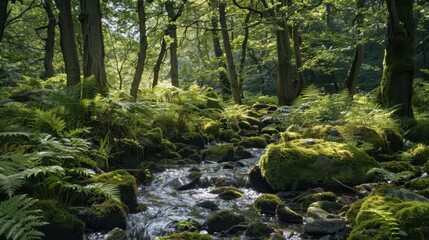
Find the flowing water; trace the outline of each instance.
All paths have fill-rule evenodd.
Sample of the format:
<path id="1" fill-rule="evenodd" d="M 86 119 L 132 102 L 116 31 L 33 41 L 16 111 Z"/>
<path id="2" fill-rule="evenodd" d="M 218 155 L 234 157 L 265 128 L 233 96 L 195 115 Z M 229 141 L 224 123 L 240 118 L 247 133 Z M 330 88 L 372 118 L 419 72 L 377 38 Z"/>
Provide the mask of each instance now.
<path id="1" fill-rule="evenodd" d="M 250 149 L 254 157 L 247 159 L 243 159 L 236 163 L 234 169 L 223 169 L 224 163 L 202 163 L 197 165 L 179 166 L 166 166 L 167 170 L 161 173 L 154 174 L 154 179 L 149 186 L 140 186 L 138 194 L 138 202 L 146 204 L 148 207 L 147 211 L 129 215 L 127 222 L 127 239 L 140 240 L 152 239 L 157 236 L 165 235 L 173 232 L 175 228 L 174 222 L 192 219 L 202 223 L 211 215 L 212 211 L 208 209 L 197 206 L 195 204 L 205 201 L 210 201 L 216 203 L 220 209 L 231 210 L 236 213 L 244 215 L 247 223 L 258 222 L 264 222 L 275 228 L 280 230 L 287 239 L 297 240 L 301 238 L 299 232 L 302 225 L 292 227 L 282 225 L 273 218 L 261 215 L 252 206 L 254 201 L 260 194 L 245 186 L 245 179 L 250 168 L 258 162 L 263 151 L 262 149 Z M 225 181 L 232 180 L 245 195 L 240 198 L 232 200 L 223 200 L 219 198 L 217 194 L 209 193 L 214 189 L 208 185 L 221 179 Z M 196 167 L 201 170 L 202 175 L 200 182 L 210 187 L 198 187 L 194 189 L 181 191 L 175 190 L 184 182 L 192 167 Z M 101 233 L 87 235 L 87 240 L 92 240 L 105 239 L 106 235 Z M 213 239 L 229 239 L 220 237 L 213 236 Z"/>

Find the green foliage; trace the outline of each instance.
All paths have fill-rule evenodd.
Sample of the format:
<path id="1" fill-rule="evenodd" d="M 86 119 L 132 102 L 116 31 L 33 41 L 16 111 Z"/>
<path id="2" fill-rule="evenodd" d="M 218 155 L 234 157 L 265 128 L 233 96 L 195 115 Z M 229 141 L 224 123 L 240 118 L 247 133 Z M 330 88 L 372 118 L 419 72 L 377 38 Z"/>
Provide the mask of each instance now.
<path id="1" fill-rule="evenodd" d="M 36 199 L 30 198 L 26 195 L 16 195 L 4 201 L 0 201 L 0 237 L 3 239 L 14 240 L 41 239 L 45 235 L 37 229 L 47 224 L 41 216 L 40 214 L 40 210 L 31 208 L 37 201 Z"/>
<path id="2" fill-rule="evenodd" d="M 381 131 L 382 128 L 400 129 L 398 123 L 392 116 L 394 110 L 386 110 L 382 109 L 375 103 L 375 99 L 370 95 L 355 95 L 353 100 L 346 91 L 336 94 L 323 94 L 319 89 L 314 86 L 309 86 L 303 92 L 302 96 L 298 98 L 292 106 L 285 106 L 281 107 L 270 116 L 277 121 L 282 128 L 286 129 L 290 126 L 295 125 L 302 127 L 311 127 L 315 125 L 327 124 L 332 125 L 357 125 L 366 126 Z"/>

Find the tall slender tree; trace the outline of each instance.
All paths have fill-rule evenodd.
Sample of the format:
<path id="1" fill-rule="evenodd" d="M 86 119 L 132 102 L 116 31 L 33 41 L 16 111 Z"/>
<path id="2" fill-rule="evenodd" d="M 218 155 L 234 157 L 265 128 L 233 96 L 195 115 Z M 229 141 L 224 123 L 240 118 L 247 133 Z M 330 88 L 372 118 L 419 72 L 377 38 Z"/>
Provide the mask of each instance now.
<path id="1" fill-rule="evenodd" d="M 97 82 L 99 86 L 101 92 L 105 92 L 107 89 L 107 83 L 105 67 L 104 60 L 104 43 L 102 31 L 101 19 L 100 0 L 80 0 L 80 8 L 81 12 L 79 19 L 82 25 L 83 41 L 83 71 L 84 77 L 88 77 L 94 75 Z"/>
<path id="2" fill-rule="evenodd" d="M 139 48 L 137 64 L 131 87 L 130 94 L 135 100 L 137 97 L 138 91 L 140 84 L 145 65 L 146 55 L 148 44 L 146 33 L 146 20 L 145 5 L 145 1 L 143 0 L 138 0 L 137 3 L 137 7 L 139 27 L 139 35 L 140 33 L 139 42 Z"/>
<path id="3" fill-rule="evenodd" d="M 227 26 L 226 17 L 226 13 L 225 9 L 227 4 L 223 1 L 219 3 L 219 18 L 221 29 L 224 48 L 225 53 L 227 62 L 229 75 L 231 83 L 231 88 L 233 99 L 236 104 L 240 104 L 242 103 L 237 74 L 232 53 Z"/>
<path id="4" fill-rule="evenodd" d="M 57 23 L 56 20 L 55 15 L 52 9 L 52 0 L 44 0 L 43 5 L 44 8 L 48 18 L 48 24 L 42 28 L 46 28 L 47 33 L 46 38 L 42 39 L 45 41 L 45 45 L 44 50 L 45 50 L 44 65 L 44 72 L 42 78 L 45 79 L 52 77 L 54 74 L 53 60 L 54 56 L 55 36 L 55 28 Z"/>
<path id="5" fill-rule="evenodd" d="M 8 17 L 9 14 L 8 9 L 8 0 L 0 0 L 0 43 L 2 40 L 3 36 L 6 25 L 6 21 Z"/>
<path id="6" fill-rule="evenodd" d="M 60 43 L 62 51 L 67 77 L 67 86 L 72 86 L 76 85 L 80 83 L 80 68 L 75 39 L 74 25 L 72 17 L 71 6 L 71 0 L 55 0 L 56 4 L 60 11 L 59 16 L 60 38 Z"/>
<path id="7" fill-rule="evenodd" d="M 380 89 L 381 102 L 386 107 L 398 107 L 396 114 L 401 117 L 413 118 L 413 114 L 411 101 L 413 89 L 413 81 L 415 69 L 413 40 L 414 40 L 415 25 L 413 15 L 413 0 L 386 0 L 389 15 L 387 41 L 385 52 L 383 68 L 383 74 Z"/>

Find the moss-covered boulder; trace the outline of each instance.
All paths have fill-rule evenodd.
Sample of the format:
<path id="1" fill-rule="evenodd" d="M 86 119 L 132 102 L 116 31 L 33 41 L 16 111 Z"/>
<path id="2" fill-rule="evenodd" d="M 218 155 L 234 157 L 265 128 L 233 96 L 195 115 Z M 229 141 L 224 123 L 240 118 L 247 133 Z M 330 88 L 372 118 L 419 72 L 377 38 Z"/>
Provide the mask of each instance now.
<path id="1" fill-rule="evenodd" d="M 86 222 L 88 227 L 94 230 L 110 230 L 116 228 L 126 229 L 126 218 L 128 214 L 128 209 L 123 203 L 111 200 L 107 200 L 101 204 L 95 204 L 91 206 L 89 214 Z"/>
<path id="2" fill-rule="evenodd" d="M 329 201 L 316 201 L 318 202 L 314 202 L 308 207 L 316 207 L 324 210 L 330 213 L 337 213 L 345 206 L 337 202 Z"/>
<path id="3" fill-rule="evenodd" d="M 202 234 L 195 232 L 180 232 L 182 233 L 177 233 L 166 236 L 160 237 L 156 237 L 155 240 L 210 240 L 212 239 L 211 236 L 210 236 L 206 234 Z"/>
<path id="4" fill-rule="evenodd" d="M 209 217 L 205 223 L 206 224 L 208 233 L 212 234 L 216 232 L 220 233 L 221 232 L 241 223 L 245 221 L 244 216 L 234 214 L 233 212 L 227 210 L 224 210 L 216 212 Z"/>
<path id="5" fill-rule="evenodd" d="M 254 204 L 255 208 L 259 210 L 261 213 L 265 214 L 274 215 L 277 205 L 281 204 L 282 202 L 282 200 L 277 195 L 273 194 L 263 194 L 255 200 Z"/>
<path id="6" fill-rule="evenodd" d="M 342 143 L 330 142 L 318 139 L 301 139 L 291 141 L 287 143 L 275 144 L 268 145 L 266 153 L 261 158 L 259 164 L 262 176 L 275 191 L 288 190 L 304 190 L 310 188 L 322 186 L 329 189 L 335 188 L 339 186 L 339 182 L 332 180 L 334 178 L 343 183 L 350 186 L 361 184 L 367 180 L 366 172 L 370 169 L 379 166 L 379 163 L 365 153 L 359 150 L 354 146 Z"/>
<path id="7" fill-rule="evenodd" d="M 55 201 L 47 200 L 42 200 L 33 205 L 35 209 L 39 209 L 42 211 L 40 213 L 49 224 L 44 226 L 40 229 L 45 235 L 43 239 L 50 240 L 56 240 L 60 239 L 69 240 L 79 240 L 84 239 L 84 235 L 85 224 L 79 218 L 74 215 L 70 213 L 65 209 L 58 207 Z"/>
<path id="8" fill-rule="evenodd" d="M 211 135 L 215 138 L 218 138 L 220 133 L 221 125 L 218 121 L 210 120 L 203 126 L 203 130 L 205 134 L 210 135 Z"/>
<path id="9" fill-rule="evenodd" d="M 274 191 L 270 185 L 267 182 L 262 175 L 260 167 L 257 165 L 256 165 L 252 167 L 248 174 L 247 182 L 250 187 L 255 190 L 259 192 L 266 193 L 273 193 Z"/>
<path id="10" fill-rule="evenodd" d="M 409 188 L 416 190 L 423 190 L 427 188 L 429 188 L 429 178 L 416 178 L 418 179 L 413 179 L 409 184 Z"/>
<path id="11" fill-rule="evenodd" d="M 240 139 L 241 137 L 239 133 L 238 132 L 231 129 L 223 129 L 220 131 L 219 138 L 221 141 L 230 142 L 232 138 L 233 139 Z"/>
<path id="12" fill-rule="evenodd" d="M 202 229 L 202 225 L 197 221 L 192 219 L 187 219 L 189 220 L 181 221 L 177 222 L 175 228 L 177 232 L 198 232 Z"/>
<path id="13" fill-rule="evenodd" d="M 205 141 L 203 137 L 199 133 L 195 132 L 187 132 L 180 136 L 179 141 L 186 144 L 195 146 L 196 147 L 200 149 L 203 149 L 205 145 Z"/>
<path id="14" fill-rule="evenodd" d="M 383 144 L 383 152 L 387 154 L 393 154 L 402 151 L 404 147 L 403 138 L 401 134 L 397 131 L 393 129 L 387 128 L 383 129 L 382 128 L 381 138 L 382 136 Z"/>
<path id="15" fill-rule="evenodd" d="M 410 162 L 406 161 L 392 161 L 388 162 L 382 162 L 381 165 L 383 168 L 389 171 L 396 173 L 407 171 L 414 171 L 415 169 L 413 165 Z"/>
<path id="16" fill-rule="evenodd" d="M 322 201 L 329 201 L 334 202 L 336 201 L 336 197 L 335 193 L 331 192 L 319 192 L 321 193 L 317 193 L 305 194 L 297 198 L 297 202 L 301 203 L 305 206 L 303 207 L 307 207 L 310 205 L 315 202 Z"/>
<path id="17" fill-rule="evenodd" d="M 424 144 L 420 144 L 415 148 L 413 149 L 412 154 L 412 163 L 416 165 L 422 165 L 426 163 L 429 159 L 429 146 L 423 145 Z"/>
<path id="18" fill-rule="evenodd" d="M 213 147 L 207 149 L 203 151 L 203 156 L 206 161 L 217 162 L 222 162 L 233 161 L 234 159 L 234 148 L 232 145 L 224 144 L 220 144 L 222 145 L 217 145 Z"/>
<path id="19" fill-rule="evenodd" d="M 244 139 L 238 144 L 246 148 L 264 148 L 267 146 L 267 142 L 265 138 L 263 137 L 249 137 Z"/>
<path id="20" fill-rule="evenodd" d="M 302 138 L 302 135 L 301 134 L 296 132 L 292 132 L 286 131 L 287 132 L 283 132 L 279 135 L 281 136 L 281 140 L 284 144 L 285 143 L 289 141 L 298 139 Z"/>
<path id="21" fill-rule="evenodd" d="M 248 237 L 252 239 L 264 239 L 270 235 L 274 231 L 271 227 L 266 224 L 258 222 L 256 223 L 254 223 L 250 224 L 248 228 L 246 229 L 245 234 Z"/>
<path id="22" fill-rule="evenodd" d="M 386 192 L 375 192 L 374 194 L 354 204 L 347 214 L 348 221 L 352 224 L 352 231 L 347 240 L 382 239 L 409 239 L 418 240 L 429 239 L 429 226 L 423 223 L 429 222 L 429 202 L 411 201 L 403 200 L 396 196 L 387 196 Z"/>
<path id="23" fill-rule="evenodd" d="M 110 172 L 104 173 L 90 179 L 90 182 L 95 183 L 100 182 L 110 184 L 116 187 L 120 190 L 121 197 L 121 201 L 128 207 L 130 213 L 133 213 L 137 211 L 137 186 L 136 179 L 130 174 L 124 170 L 117 170 Z"/>

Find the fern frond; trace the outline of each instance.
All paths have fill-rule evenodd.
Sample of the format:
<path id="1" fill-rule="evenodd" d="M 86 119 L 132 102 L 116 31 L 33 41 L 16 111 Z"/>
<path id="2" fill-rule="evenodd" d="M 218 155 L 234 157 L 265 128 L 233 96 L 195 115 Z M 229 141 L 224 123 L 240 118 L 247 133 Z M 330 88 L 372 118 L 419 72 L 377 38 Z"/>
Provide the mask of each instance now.
<path id="1" fill-rule="evenodd" d="M 77 176 L 90 177 L 94 176 L 96 173 L 95 174 L 94 170 L 86 168 L 66 168 L 67 175 L 68 174 Z"/>
<path id="2" fill-rule="evenodd" d="M 19 137 L 25 137 L 29 139 L 30 137 L 30 133 L 26 132 L 0 132 L 0 137 L 2 138 Z"/>
<path id="3" fill-rule="evenodd" d="M 95 183 L 84 186 L 85 192 L 91 193 L 95 195 L 100 195 L 104 197 L 104 198 L 108 200 L 112 200 L 120 202 L 120 190 L 115 186 L 111 184 L 101 183 Z"/>
<path id="4" fill-rule="evenodd" d="M 0 203 L 0 238 L 11 239 L 15 240 L 22 239 L 40 239 L 45 235 L 37 229 L 44 225 L 49 224 L 43 220 L 43 218 L 39 215 L 40 211 L 31 208 L 32 206 L 38 200 L 30 198 L 25 195 L 18 195 L 1 202 Z"/>
<path id="5" fill-rule="evenodd" d="M 23 173 L 25 177 L 37 176 L 41 174 L 46 175 L 50 173 L 50 174 L 54 174 L 58 176 L 61 176 L 65 174 L 65 170 L 63 167 L 56 165 L 52 165 L 54 166 L 40 166 L 33 168 L 24 170 L 22 173 Z"/>
<path id="6" fill-rule="evenodd" d="M 20 173 L 10 174 L 12 175 L 5 175 L 0 173 L 0 191 L 8 195 L 10 197 L 9 198 L 13 196 L 16 190 L 25 184 L 26 180 L 24 175 Z"/>

